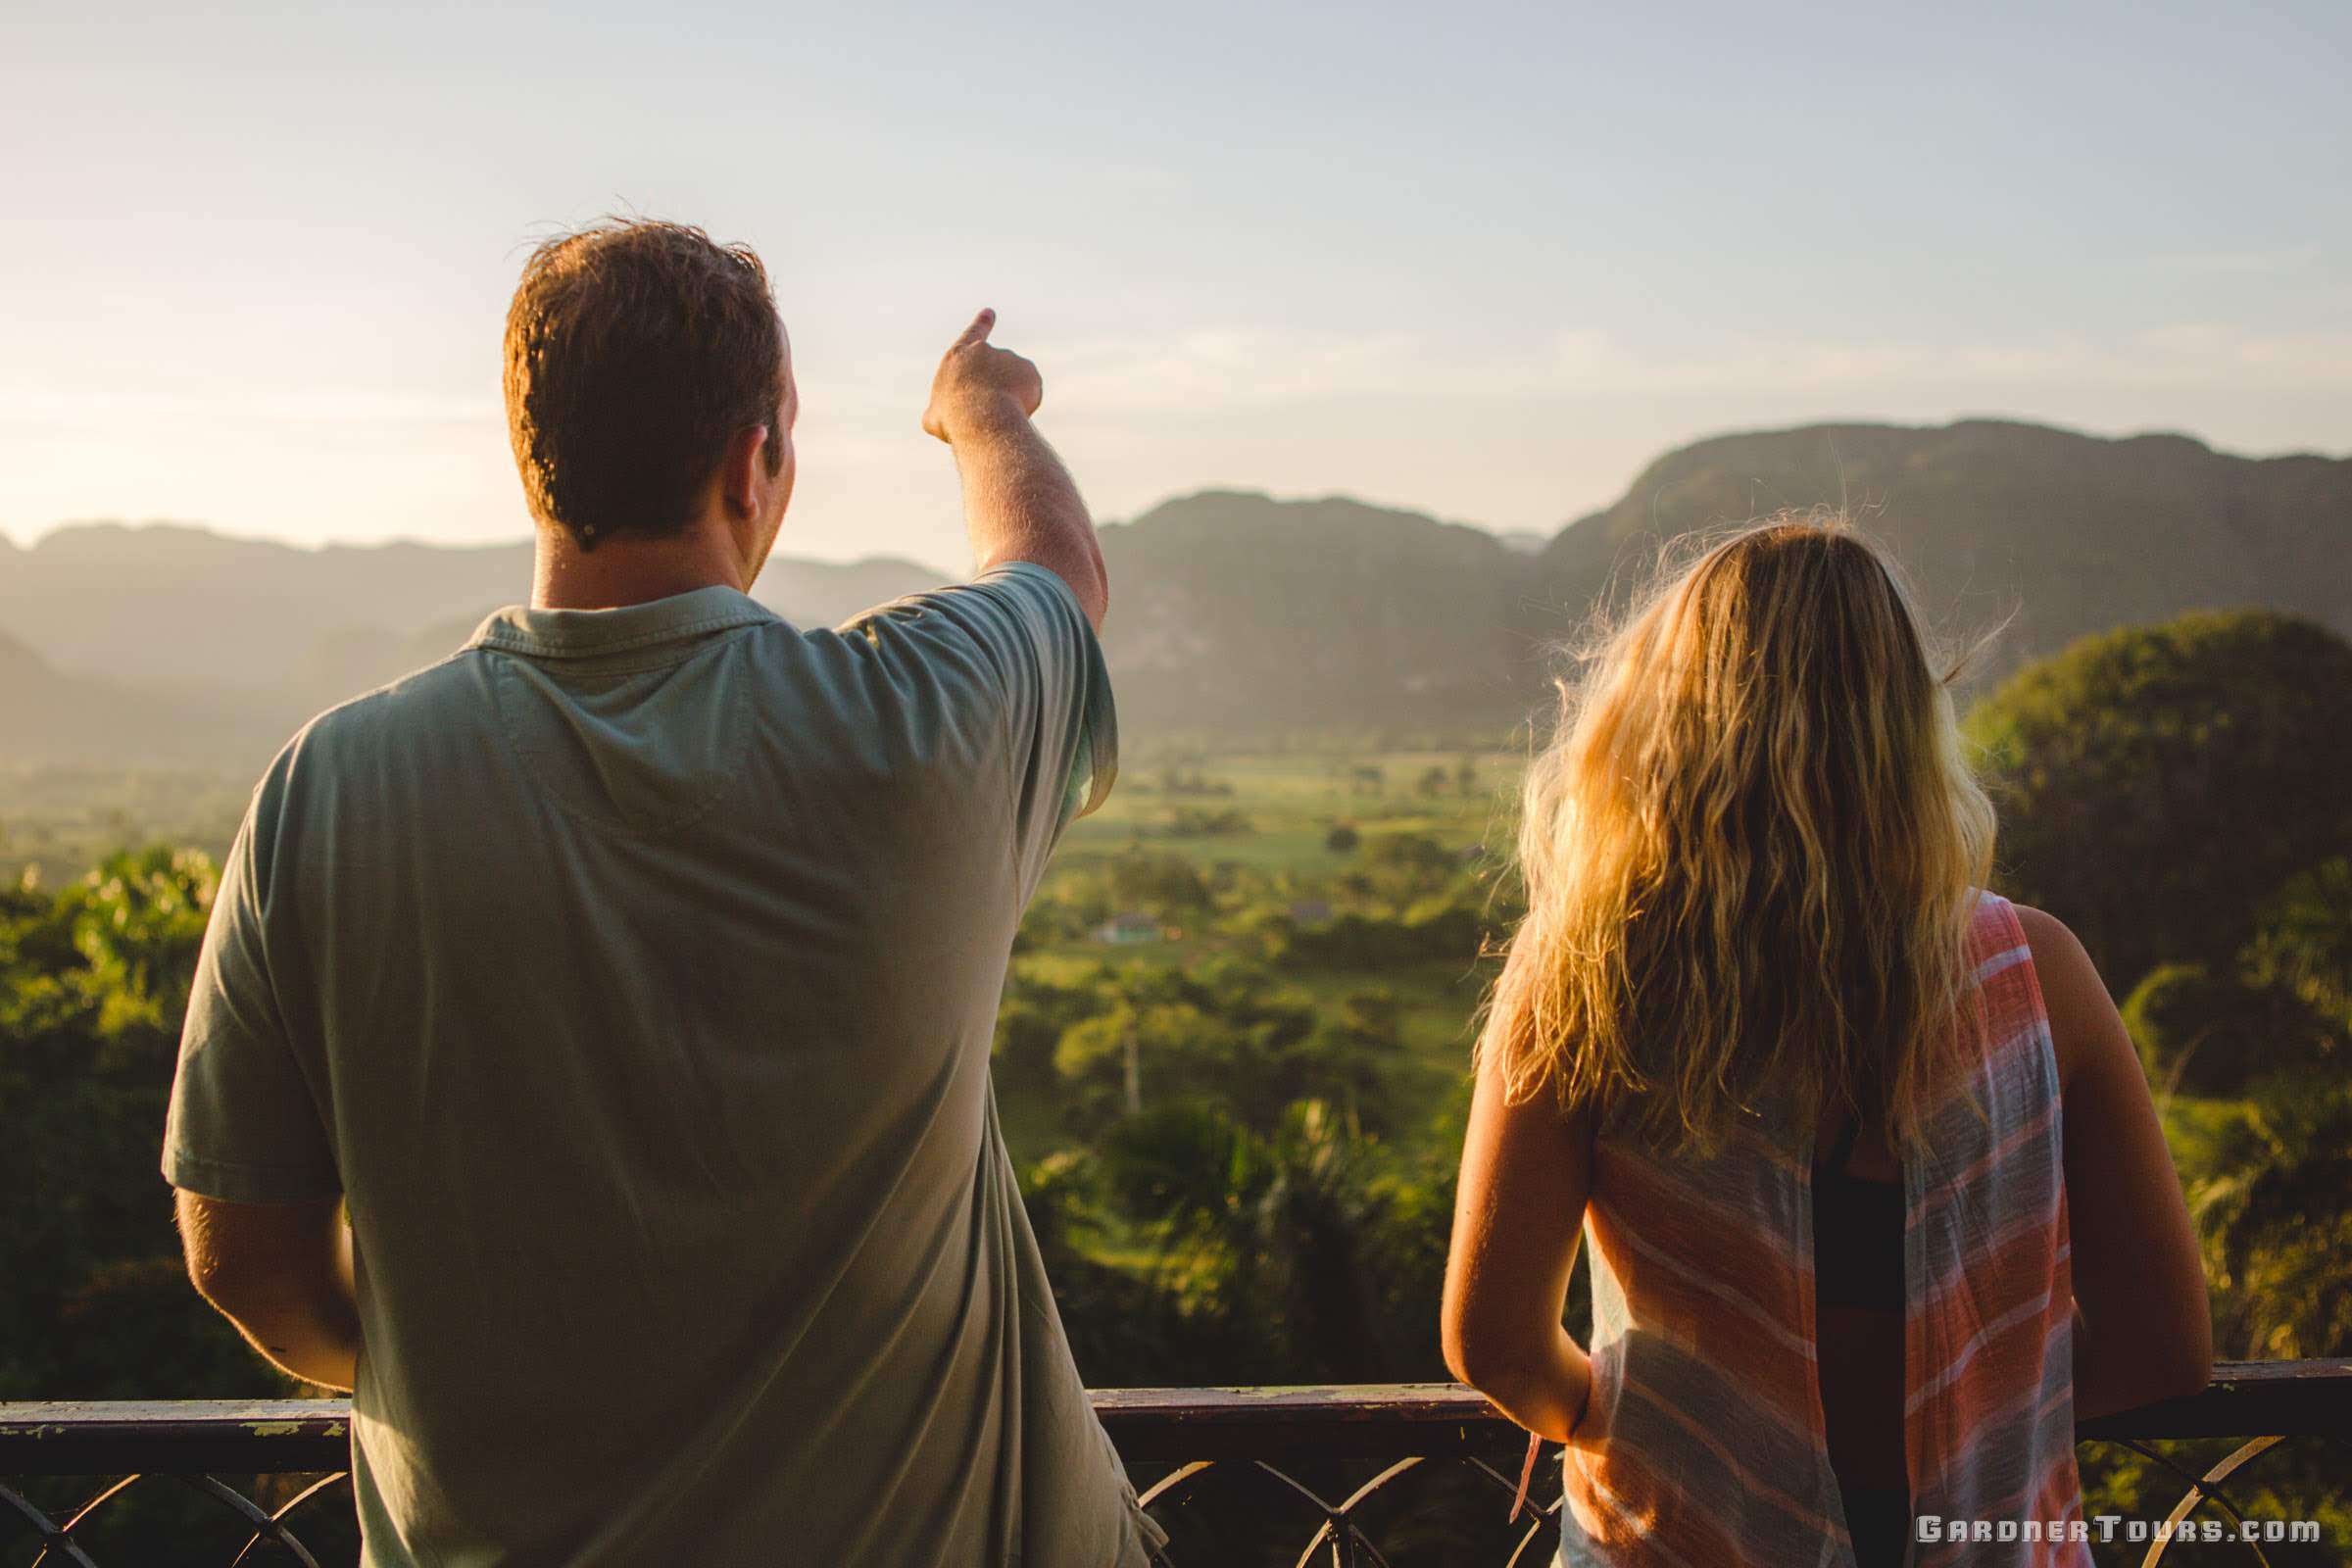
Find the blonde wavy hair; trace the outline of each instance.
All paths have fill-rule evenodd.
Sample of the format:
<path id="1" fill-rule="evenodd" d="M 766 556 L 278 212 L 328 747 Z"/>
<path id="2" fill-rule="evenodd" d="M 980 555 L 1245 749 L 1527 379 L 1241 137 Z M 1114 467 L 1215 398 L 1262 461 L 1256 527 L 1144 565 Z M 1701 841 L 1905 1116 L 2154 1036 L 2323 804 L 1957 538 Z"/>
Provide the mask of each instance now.
<path id="1" fill-rule="evenodd" d="M 1715 1149 L 1740 1118 L 1776 1106 L 1813 1117 L 1839 1105 L 1882 1129 L 1893 1148 L 1916 1136 L 1955 1062 L 1983 1039 L 1967 945 L 1977 893 L 1989 876 L 1995 814 L 1966 760 L 1949 689 L 1968 661 L 1936 664 L 1915 602 L 1887 551 L 1838 514 L 1775 517 L 1715 543 L 1683 570 L 1671 570 L 1562 688 L 1560 721 L 1525 780 L 1518 852 L 1528 902 L 1490 1000 L 1477 1052 L 1499 1066 L 1514 1102 L 1549 1089 L 1566 1108 L 1592 1107 L 1608 1127 L 1687 1152 Z"/>

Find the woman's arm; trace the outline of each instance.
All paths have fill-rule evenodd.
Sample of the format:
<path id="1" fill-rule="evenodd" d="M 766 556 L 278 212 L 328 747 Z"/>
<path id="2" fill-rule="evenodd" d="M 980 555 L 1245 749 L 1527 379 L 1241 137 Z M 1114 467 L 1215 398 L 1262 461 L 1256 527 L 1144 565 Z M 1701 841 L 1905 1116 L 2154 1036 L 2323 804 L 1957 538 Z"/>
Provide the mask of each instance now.
<path id="1" fill-rule="evenodd" d="M 1513 1421 L 1546 1439 L 1565 1443 L 1584 1411 L 1591 1379 L 1589 1357 L 1562 1328 L 1562 1315 L 1590 1188 L 1592 1131 L 1587 1114 L 1563 1116 L 1545 1093 L 1519 1104 L 1508 1104 L 1500 1075 L 1490 1057 L 1479 1073 L 1465 1138 L 1444 1296 L 1442 1337 L 1446 1362 L 1456 1378 L 1482 1392 Z"/>
<path id="2" fill-rule="evenodd" d="M 2038 910 L 2018 906 L 2052 1028 L 2063 1094 L 2065 1177 L 2077 1310 L 2074 1356 L 2075 1407 L 2078 1417 L 2092 1417 L 2196 1392 L 2210 1380 L 2212 1357 L 2210 1311 L 2198 1246 L 2143 1071 L 2112 1000 L 2079 941 L 2062 923 Z"/>

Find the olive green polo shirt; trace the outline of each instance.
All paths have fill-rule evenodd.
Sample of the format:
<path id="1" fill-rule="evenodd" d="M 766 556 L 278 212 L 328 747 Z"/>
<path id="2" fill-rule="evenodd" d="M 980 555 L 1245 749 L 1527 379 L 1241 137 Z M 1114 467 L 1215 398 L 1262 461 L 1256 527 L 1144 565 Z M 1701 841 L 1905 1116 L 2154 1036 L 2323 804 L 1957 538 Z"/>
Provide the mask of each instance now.
<path id="1" fill-rule="evenodd" d="M 368 1564 L 462 1568 L 665 1564 L 1085 1568 L 1139 1564 L 1154 1540 L 1079 1382 L 1001 1138 L 988 1069 L 1012 935 L 1063 824 L 1101 802 L 1115 776 L 1115 717 L 1100 646 L 1069 589 L 1050 569 L 1024 563 L 884 607 L 837 630 L 800 631 L 744 594 L 713 587 L 616 611 L 501 611 L 452 659 L 312 721 L 262 779 L 224 869 L 188 1012 L 162 1168 L 176 1187 L 252 1204 L 348 1197 L 362 1327 L 352 1461 Z"/>

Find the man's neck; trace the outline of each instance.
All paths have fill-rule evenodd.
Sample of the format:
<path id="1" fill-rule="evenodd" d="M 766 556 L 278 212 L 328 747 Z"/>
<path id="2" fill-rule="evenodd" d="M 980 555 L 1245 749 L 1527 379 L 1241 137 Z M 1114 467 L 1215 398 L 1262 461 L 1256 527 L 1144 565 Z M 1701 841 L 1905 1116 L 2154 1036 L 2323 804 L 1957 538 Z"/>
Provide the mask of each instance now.
<path id="1" fill-rule="evenodd" d="M 609 609 L 649 602 L 715 585 L 748 591 L 747 573 L 729 528 L 703 522 L 663 538 L 615 536 L 588 552 L 561 528 L 542 526 L 538 532 L 531 604 L 534 609 Z"/>

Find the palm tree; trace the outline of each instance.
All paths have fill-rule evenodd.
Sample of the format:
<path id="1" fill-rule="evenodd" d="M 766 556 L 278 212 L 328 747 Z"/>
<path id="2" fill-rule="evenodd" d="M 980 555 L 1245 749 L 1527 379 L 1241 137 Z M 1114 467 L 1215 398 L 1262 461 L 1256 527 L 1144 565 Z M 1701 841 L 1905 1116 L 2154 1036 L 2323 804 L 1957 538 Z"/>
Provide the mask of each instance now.
<path id="1" fill-rule="evenodd" d="M 2352 1255 L 2352 1212 L 2344 1199 L 2352 1190 L 2352 1090 L 2339 1084 L 2278 1095 L 2260 1103 L 2224 1139 L 2213 1163 L 2216 1174 L 2195 1185 L 2192 1195 L 2205 1240 L 2208 1274 L 2217 1299 L 2218 1338 L 2225 1353 L 2282 1358 L 2342 1356 L 2352 1352 L 2352 1294 L 2342 1290 L 2342 1259 Z"/>
<path id="2" fill-rule="evenodd" d="M 1369 1257 L 1386 1209 L 1370 1183 L 1374 1162 L 1369 1141 L 1324 1101 L 1294 1102 L 1268 1133 L 1253 1132 L 1215 1106 L 1192 1102 L 1151 1110 L 1117 1128 L 1103 1152 L 1109 1184 L 1129 1212 L 1147 1223 L 1158 1247 L 1163 1276 L 1236 1325 L 1247 1325 L 1260 1369 L 1248 1374 L 1291 1381 L 1374 1379 L 1381 1375 L 1382 1356 L 1374 1310 L 1385 1295 L 1373 1277 Z"/>

